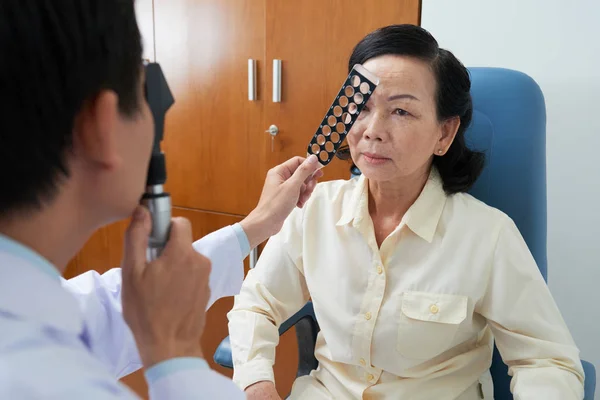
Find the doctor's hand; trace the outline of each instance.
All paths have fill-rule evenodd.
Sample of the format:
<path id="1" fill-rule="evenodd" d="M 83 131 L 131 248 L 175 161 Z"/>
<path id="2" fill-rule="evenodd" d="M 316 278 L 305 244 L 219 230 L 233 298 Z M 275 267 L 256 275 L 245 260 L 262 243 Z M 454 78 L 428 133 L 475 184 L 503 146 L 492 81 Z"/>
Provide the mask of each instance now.
<path id="1" fill-rule="evenodd" d="M 175 357 L 203 357 L 200 345 L 200 339 L 204 329 L 206 307 L 210 293 L 209 285 L 210 261 L 196 252 L 192 246 L 192 232 L 190 222 L 182 218 L 172 218 L 170 237 L 161 256 L 150 264 L 146 260 L 146 249 L 149 235 L 151 231 L 151 218 L 148 211 L 142 206 L 138 206 L 126 233 L 124 253 L 122 264 L 122 301 L 124 318 L 132 331 L 145 368 Z"/>
<path id="2" fill-rule="evenodd" d="M 240 223 L 246 234 L 250 243 L 250 248 L 254 248 L 280 230 L 285 220 L 295 207 L 303 207 L 310 197 L 319 179 L 323 174 L 316 156 L 312 155 L 307 158 L 295 157 L 273 168 L 268 172 L 259 202 L 256 208 Z"/>

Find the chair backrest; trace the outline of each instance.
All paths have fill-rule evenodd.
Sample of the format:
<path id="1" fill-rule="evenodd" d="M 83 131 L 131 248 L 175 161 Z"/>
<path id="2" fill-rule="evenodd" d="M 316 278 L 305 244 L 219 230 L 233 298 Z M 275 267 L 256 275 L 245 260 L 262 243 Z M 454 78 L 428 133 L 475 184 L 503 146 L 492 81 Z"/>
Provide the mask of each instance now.
<path id="1" fill-rule="evenodd" d="M 521 72 L 497 68 L 470 68 L 472 87 L 471 91 L 474 105 L 473 121 L 466 134 L 469 147 L 485 152 L 487 157 L 485 170 L 472 189 L 471 194 L 487 204 L 503 211 L 514 220 L 525 240 L 537 263 L 543 276 L 547 279 L 547 210 L 546 187 L 546 115 L 544 98 L 541 90 L 534 80 Z M 507 368 L 495 349 L 491 371 L 494 382 L 495 400 L 513 400 L 509 388 L 510 378 L 507 373 Z"/>
<path id="2" fill-rule="evenodd" d="M 468 144 L 473 148 L 486 152 L 486 166 L 482 174 L 472 189 L 471 194 L 487 204 L 503 211 L 513 219 L 528 245 L 544 277 L 547 278 L 547 211 L 546 188 L 546 116 L 544 98 L 540 88 L 532 78 L 520 72 L 497 68 L 470 68 L 474 109 L 473 121 L 466 134 Z"/>

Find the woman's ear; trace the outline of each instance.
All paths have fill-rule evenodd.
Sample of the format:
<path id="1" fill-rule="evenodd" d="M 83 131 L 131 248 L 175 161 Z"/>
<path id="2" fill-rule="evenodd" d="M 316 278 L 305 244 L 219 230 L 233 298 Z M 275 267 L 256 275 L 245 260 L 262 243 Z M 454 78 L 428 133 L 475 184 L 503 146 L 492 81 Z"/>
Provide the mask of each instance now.
<path id="1" fill-rule="evenodd" d="M 461 123 L 459 117 L 455 116 L 446 120 L 442 122 L 441 127 L 441 135 L 438 141 L 436 151 L 435 149 L 435 154 L 440 156 L 445 154 L 448 150 L 452 144 L 455 138 Z"/>

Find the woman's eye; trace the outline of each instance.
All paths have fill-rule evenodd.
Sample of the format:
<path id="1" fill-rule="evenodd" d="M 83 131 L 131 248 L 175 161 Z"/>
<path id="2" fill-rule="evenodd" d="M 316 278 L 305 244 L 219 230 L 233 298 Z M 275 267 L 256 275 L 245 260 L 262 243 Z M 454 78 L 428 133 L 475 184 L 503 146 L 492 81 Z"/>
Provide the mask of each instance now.
<path id="1" fill-rule="evenodd" d="M 359 120 L 360 120 L 370 111 L 368 107 L 365 105 L 364 105 L 360 113 L 357 118 Z"/>
<path id="2" fill-rule="evenodd" d="M 410 115 L 407 111 L 398 108 L 398 109 L 395 110 L 394 113 L 400 116 L 406 116 Z"/>

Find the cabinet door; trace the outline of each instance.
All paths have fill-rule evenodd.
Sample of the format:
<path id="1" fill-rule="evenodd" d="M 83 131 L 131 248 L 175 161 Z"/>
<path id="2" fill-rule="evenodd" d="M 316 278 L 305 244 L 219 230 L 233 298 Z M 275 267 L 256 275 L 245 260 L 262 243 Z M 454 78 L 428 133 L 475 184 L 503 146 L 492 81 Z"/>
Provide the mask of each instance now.
<path id="1" fill-rule="evenodd" d="M 164 71 L 175 98 L 175 104 L 167 114 L 164 146 L 167 162 L 167 189 L 171 192 L 174 205 L 183 207 L 243 215 L 249 213 L 257 203 L 265 176 L 265 147 L 268 140 L 264 132 L 262 101 L 249 101 L 248 96 L 248 59 L 258 59 L 258 84 L 264 81 L 264 21 L 265 15 L 264 0 L 155 0 L 156 56 Z M 259 100 L 264 96 L 263 90 L 258 90 Z"/>
<path id="2" fill-rule="evenodd" d="M 272 77 L 272 59 L 282 59 L 282 103 L 273 103 L 270 98 L 266 99 L 265 123 L 278 125 L 280 131 L 275 140 L 275 151 L 269 155 L 269 164 L 273 166 L 295 155 L 305 156 L 307 146 L 347 75 L 347 64 L 353 48 L 366 34 L 382 26 L 401 23 L 419 24 L 419 0 L 380 0 L 376 2 L 367 2 L 363 0 L 305 0 L 298 2 L 279 0 L 267 0 L 266 23 L 266 54 L 268 69 L 267 76 Z M 346 162 L 336 159 L 324 169 L 324 180 L 348 178 L 350 165 Z M 267 90 L 271 91 L 273 82 L 269 78 Z"/>

